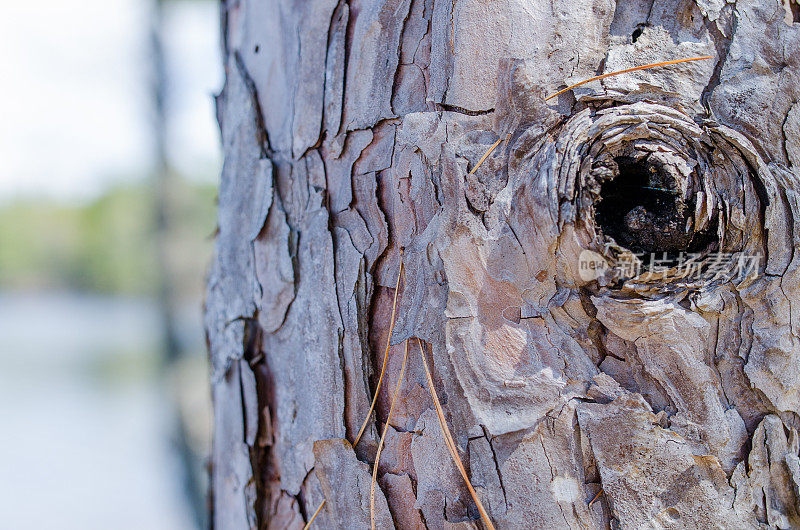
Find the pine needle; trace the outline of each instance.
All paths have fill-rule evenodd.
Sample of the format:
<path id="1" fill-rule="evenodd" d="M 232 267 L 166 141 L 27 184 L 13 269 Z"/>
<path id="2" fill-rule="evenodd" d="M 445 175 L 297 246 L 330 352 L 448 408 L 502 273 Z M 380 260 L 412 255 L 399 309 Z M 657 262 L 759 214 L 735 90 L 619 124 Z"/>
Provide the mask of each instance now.
<path id="1" fill-rule="evenodd" d="M 680 59 L 656 63 L 629 68 L 592 77 L 580 82 L 569 86 L 547 97 L 544 101 L 551 99 L 577 87 L 590 82 L 625 73 L 657 67 L 701 60 L 711 59 L 714 57 L 708 56 L 704 56 L 702 57 L 697 57 Z"/>
<path id="2" fill-rule="evenodd" d="M 306 525 L 305 525 L 303 530 L 308 530 L 311 526 L 315 519 L 321 511 L 324 506 L 326 501 L 324 499 L 311 518 Z"/>
<path id="3" fill-rule="evenodd" d="M 399 289 L 401 278 L 405 278 L 403 261 L 401 260 L 396 283 L 392 309 L 390 327 L 387 339 L 383 362 L 381 371 L 372 402 L 368 413 L 354 441 L 353 446 L 355 448 L 359 442 L 365 430 L 376 404 L 379 392 L 386 369 L 391 338 L 394 326 Z M 313 516 L 303 529 L 308 530 L 314 520 L 325 504 L 324 499 Z M 374 495 L 374 489 L 371 493 L 371 508 L 372 506 L 372 495 Z M 391 408 L 394 403 L 394 397 L 390 409 L 390 418 L 391 416 Z M 402 365 L 405 366 L 405 357 Z M 406 356 L 407 354 L 407 343 L 406 345 Z M 377 457 L 376 459 L 376 470 L 377 468 Z"/>
<path id="4" fill-rule="evenodd" d="M 370 408 L 353 444 L 354 449 L 357 446 L 363 434 L 375 408 L 384 375 L 386 370 L 391 338 L 395 322 L 395 317 L 401 277 L 405 277 L 403 273 L 404 268 L 401 256 L 401 260 L 397 278 L 393 302 L 390 325 L 386 343 L 381 371 Z"/>
<path id="5" fill-rule="evenodd" d="M 590 508 L 593 504 L 600 496 L 604 491 L 602 487 L 597 493 L 591 500 L 588 505 Z"/>
<path id="6" fill-rule="evenodd" d="M 484 523 L 489 530 L 496 530 L 476 493 L 471 483 L 461 460 L 459 456 L 453 439 L 445 419 L 443 410 L 434 386 L 431 373 L 428 367 L 422 343 L 418 338 L 419 347 L 430 393 L 433 399 L 440 426 L 442 430 L 446 444 L 453 460 L 464 480 L 471 496 L 476 504 Z"/>
<path id="7" fill-rule="evenodd" d="M 497 147 L 503 139 L 499 138 L 480 159 L 470 172 L 467 174 L 472 176 L 475 172 Z"/>
<path id="8" fill-rule="evenodd" d="M 370 513 L 371 529 L 375 530 L 375 512 L 374 508 L 375 498 L 375 488 L 380 457 L 385 438 L 390 425 L 394 407 L 397 399 L 404 376 L 408 354 L 408 339 L 405 342 L 405 350 L 400 373 L 394 393 L 392 398 L 388 415 L 378 446 L 374 464 L 370 489 Z"/>

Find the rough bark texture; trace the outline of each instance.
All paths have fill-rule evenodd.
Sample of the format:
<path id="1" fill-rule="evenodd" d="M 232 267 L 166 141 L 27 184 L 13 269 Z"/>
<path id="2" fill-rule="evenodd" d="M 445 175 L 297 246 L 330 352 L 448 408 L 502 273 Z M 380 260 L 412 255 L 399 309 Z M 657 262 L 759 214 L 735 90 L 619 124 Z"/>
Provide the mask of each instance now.
<path id="1" fill-rule="evenodd" d="M 378 437 L 400 367 L 403 340 L 415 336 L 424 342 L 452 432 L 478 493 L 498 528 L 800 528 L 800 253 L 800 14 L 797 4 L 775 0 L 562 0 L 228 0 L 222 4 L 226 84 L 217 102 L 224 147 L 216 257 L 209 276 L 206 322 L 211 359 L 215 420 L 211 499 L 215 528 L 301 528 L 324 498 L 327 502 L 315 524 L 322 528 L 363 528 L 369 524 L 369 481 Z M 448 455 L 428 391 L 418 351 L 414 346 L 377 475 L 376 518 L 379 528 L 478 528 L 478 513 Z M 369 407 L 382 361 L 401 249 L 406 269 L 387 374 L 374 419 L 356 450 L 351 444 Z M 653 274 L 627 273 L 620 263 L 636 263 L 635 252 L 673 256 L 691 252 L 699 274 L 685 277 L 674 266 Z M 712 59 L 610 77 L 544 102 L 544 97 L 571 82 L 632 66 L 706 54 Z M 729 257 L 761 256 L 756 278 L 711 261 L 722 252 Z M 467 173 L 498 138 L 504 140 L 474 174 Z M 586 255 L 601 268 L 585 275 Z"/>

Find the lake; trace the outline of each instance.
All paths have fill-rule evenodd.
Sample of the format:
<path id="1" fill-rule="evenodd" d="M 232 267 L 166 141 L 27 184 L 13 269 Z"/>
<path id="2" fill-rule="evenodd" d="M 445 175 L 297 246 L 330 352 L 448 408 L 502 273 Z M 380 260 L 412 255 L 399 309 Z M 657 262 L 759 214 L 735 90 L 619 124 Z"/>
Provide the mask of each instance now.
<path id="1" fill-rule="evenodd" d="M 183 489 L 181 465 L 172 441 L 174 406 L 159 374 L 158 351 L 159 324 L 155 305 L 151 301 L 66 293 L 52 294 L 0 293 L 0 500 L 0 528 L 27 529 L 161 529 L 178 530 L 195 528 L 194 518 Z M 202 376 L 192 383 L 201 397 L 207 394 Z M 195 328 L 200 343 L 199 315 L 188 328 Z"/>

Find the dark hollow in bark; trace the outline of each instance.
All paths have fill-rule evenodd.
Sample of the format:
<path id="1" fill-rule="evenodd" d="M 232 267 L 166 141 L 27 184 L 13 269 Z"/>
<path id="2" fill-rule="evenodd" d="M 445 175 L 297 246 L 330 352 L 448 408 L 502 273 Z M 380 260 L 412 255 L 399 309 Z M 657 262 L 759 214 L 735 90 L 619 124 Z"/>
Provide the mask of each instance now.
<path id="1" fill-rule="evenodd" d="M 668 257 L 675 258 L 681 251 L 696 252 L 707 250 L 716 240 L 716 223 L 700 231 L 695 232 L 693 218 L 696 202 L 691 198 L 684 198 L 674 177 L 662 170 L 659 164 L 622 155 L 613 160 L 617 168 L 612 178 L 602 183 L 599 197 L 596 203 L 595 221 L 603 234 L 614 239 L 617 243 L 637 253 L 666 253 Z"/>

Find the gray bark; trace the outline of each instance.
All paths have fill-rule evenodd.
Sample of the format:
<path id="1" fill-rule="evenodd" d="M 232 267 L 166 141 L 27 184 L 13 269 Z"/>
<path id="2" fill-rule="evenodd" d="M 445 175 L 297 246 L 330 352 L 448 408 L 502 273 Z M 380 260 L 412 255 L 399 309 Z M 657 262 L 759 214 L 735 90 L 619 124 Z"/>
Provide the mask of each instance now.
<path id="1" fill-rule="evenodd" d="M 227 81 L 217 103 L 225 157 L 221 180 L 216 255 L 209 275 L 206 314 L 215 415 L 211 502 L 215 528 L 301 528 L 324 498 L 326 504 L 315 524 L 322 528 L 368 528 L 371 466 L 400 367 L 404 339 L 423 340 L 446 416 L 473 483 L 497 528 L 800 528 L 800 254 L 794 251 L 800 241 L 800 14 L 796 5 L 772 0 L 735 1 L 713 0 L 375 0 L 228 0 L 221 5 Z M 379 528 L 481 528 L 476 508 L 447 452 L 414 346 L 380 463 L 376 507 Z M 369 407 L 381 365 L 401 252 L 406 271 L 386 376 L 374 420 L 356 449 L 351 445 Z M 610 77 L 543 101 L 566 84 L 624 68 L 704 54 L 710 59 Z M 669 266 L 655 274 L 635 274 L 636 252 L 674 258 L 694 254 L 697 275 Z M 746 256 L 760 257 L 755 277 L 735 267 Z M 467 173 L 498 138 L 502 143 L 473 175 Z M 599 268 L 586 275 L 587 256 Z"/>

